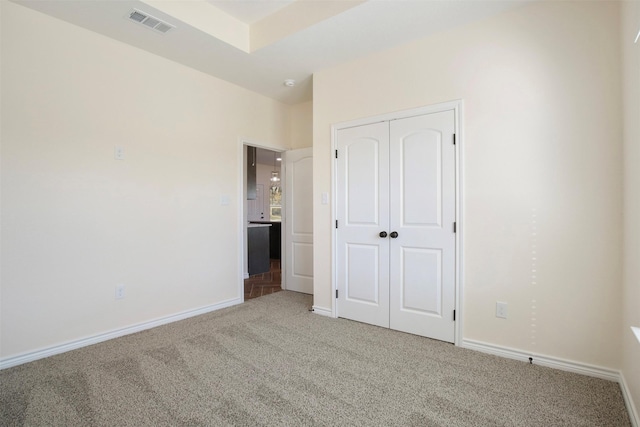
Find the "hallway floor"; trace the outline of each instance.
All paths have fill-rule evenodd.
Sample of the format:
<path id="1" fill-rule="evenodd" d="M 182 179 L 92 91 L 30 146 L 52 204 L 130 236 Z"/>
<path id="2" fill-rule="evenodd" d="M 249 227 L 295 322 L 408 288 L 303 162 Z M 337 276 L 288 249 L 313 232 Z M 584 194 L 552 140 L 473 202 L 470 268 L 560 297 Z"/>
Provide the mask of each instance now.
<path id="1" fill-rule="evenodd" d="M 245 296 L 244 297 L 245 301 L 251 299 L 276 292 L 281 291 L 281 265 L 279 259 L 270 259 L 270 271 L 268 272 L 251 276 L 244 281 Z"/>

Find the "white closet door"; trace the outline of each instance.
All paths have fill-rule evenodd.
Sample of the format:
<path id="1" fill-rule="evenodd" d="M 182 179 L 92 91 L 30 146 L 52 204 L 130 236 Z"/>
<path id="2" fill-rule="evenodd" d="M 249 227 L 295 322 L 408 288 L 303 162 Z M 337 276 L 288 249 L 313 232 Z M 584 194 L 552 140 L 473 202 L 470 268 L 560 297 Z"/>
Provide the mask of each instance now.
<path id="1" fill-rule="evenodd" d="M 337 187 L 337 216 L 338 220 L 337 247 L 337 283 L 339 316 L 380 326 L 389 327 L 389 239 L 378 235 L 383 231 L 388 232 L 389 218 L 389 165 L 388 161 L 389 139 L 388 124 L 383 122 L 338 131 Z"/>
<path id="2" fill-rule="evenodd" d="M 454 342 L 455 272 L 455 147 L 453 143 L 454 125 L 454 115 L 453 110 L 426 115 L 390 121 L 390 231 L 398 234 L 390 234 L 390 328 L 450 342 Z"/>
<path id="3" fill-rule="evenodd" d="M 337 136 L 337 207 L 338 229 L 336 234 L 338 309 L 338 316 L 450 342 L 455 338 L 454 314 L 456 273 L 455 260 L 455 147 L 453 143 L 455 124 L 454 111 L 440 112 L 339 130 Z"/>

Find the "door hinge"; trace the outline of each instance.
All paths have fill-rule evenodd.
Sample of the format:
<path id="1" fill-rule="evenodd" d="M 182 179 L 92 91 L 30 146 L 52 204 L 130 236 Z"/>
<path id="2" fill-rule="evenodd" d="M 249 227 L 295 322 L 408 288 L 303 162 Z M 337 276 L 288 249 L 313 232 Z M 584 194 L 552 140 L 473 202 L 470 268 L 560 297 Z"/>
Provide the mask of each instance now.
<path id="1" fill-rule="evenodd" d="M 338 289 L 336 289 L 335 296 L 336 294 L 335 298 L 338 299 Z"/>
<path id="2" fill-rule="evenodd" d="M 453 321 L 457 320 L 456 319 L 456 311 L 454 308 L 453 313 Z"/>
<path id="3" fill-rule="evenodd" d="M 453 232 L 456 233 L 457 231 L 457 222 L 454 222 L 453 225 Z"/>
<path id="4" fill-rule="evenodd" d="M 338 156 L 338 150 L 335 150 L 335 157 L 337 160 Z"/>
<path id="5" fill-rule="evenodd" d="M 454 132 L 453 137 L 453 145 L 456 145 L 456 135 Z"/>
<path id="6" fill-rule="evenodd" d="M 335 228 L 338 229 L 338 220 L 335 220 Z"/>

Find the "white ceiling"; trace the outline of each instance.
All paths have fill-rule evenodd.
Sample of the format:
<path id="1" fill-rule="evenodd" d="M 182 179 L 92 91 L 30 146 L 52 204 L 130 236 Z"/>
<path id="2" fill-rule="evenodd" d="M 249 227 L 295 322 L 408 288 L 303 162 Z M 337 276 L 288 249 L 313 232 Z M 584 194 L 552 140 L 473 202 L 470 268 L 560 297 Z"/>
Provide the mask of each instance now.
<path id="1" fill-rule="evenodd" d="M 15 2 L 177 62 L 286 103 L 293 104 L 310 100 L 312 95 L 312 74 L 325 68 L 450 28 L 485 18 L 523 4 L 526 0 L 370 0 L 300 30 L 253 52 L 247 53 L 189 24 L 162 12 L 139 0 L 12 0 Z M 250 24 L 292 5 L 294 0 L 206 0 L 207 7 L 216 7 L 240 21 Z M 175 25 L 176 28 L 163 36 L 125 18 L 133 7 Z M 283 85 L 284 79 L 294 79 L 298 82 L 293 89 Z M 332 1 L 328 0 L 302 0 L 307 1 Z"/>

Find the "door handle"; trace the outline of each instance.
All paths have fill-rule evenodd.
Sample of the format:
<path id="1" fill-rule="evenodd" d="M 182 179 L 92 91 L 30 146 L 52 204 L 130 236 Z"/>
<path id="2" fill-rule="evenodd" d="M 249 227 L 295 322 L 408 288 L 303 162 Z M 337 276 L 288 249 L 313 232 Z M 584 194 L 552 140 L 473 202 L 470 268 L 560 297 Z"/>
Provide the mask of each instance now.
<path id="1" fill-rule="evenodd" d="M 395 231 L 390 233 L 390 237 L 395 239 L 396 238 L 398 237 L 398 233 Z"/>
<path id="2" fill-rule="evenodd" d="M 383 231 L 379 233 L 379 237 L 384 238 L 388 237 L 387 236 L 387 232 L 385 231 Z"/>

